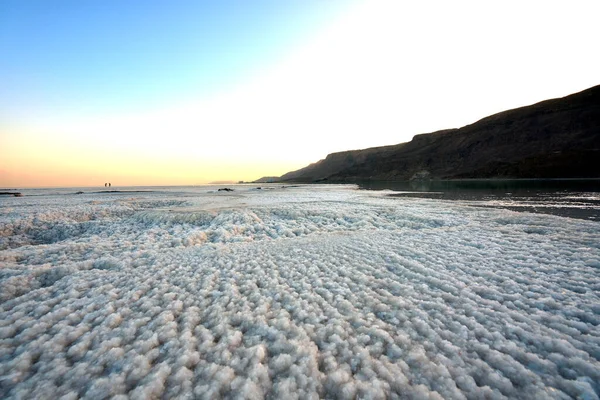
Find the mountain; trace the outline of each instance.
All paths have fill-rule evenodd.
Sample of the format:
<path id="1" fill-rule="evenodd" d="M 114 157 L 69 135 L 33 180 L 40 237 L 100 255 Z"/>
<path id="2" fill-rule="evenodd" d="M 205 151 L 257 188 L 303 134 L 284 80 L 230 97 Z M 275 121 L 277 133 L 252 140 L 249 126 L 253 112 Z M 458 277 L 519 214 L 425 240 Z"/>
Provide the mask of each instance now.
<path id="1" fill-rule="evenodd" d="M 266 176 L 252 182 L 255 183 L 269 183 L 278 182 L 280 179 L 280 177 L 274 176 Z"/>
<path id="2" fill-rule="evenodd" d="M 498 113 L 461 128 L 444 130 L 414 136 L 412 141 L 395 145 L 331 153 L 324 159 L 299 170 L 290 172 L 277 179 L 282 182 L 313 182 L 317 181 L 346 182 L 365 180 L 459 179 L 474 178 L 600 178 L 600 85 L 572 95 Z"/>

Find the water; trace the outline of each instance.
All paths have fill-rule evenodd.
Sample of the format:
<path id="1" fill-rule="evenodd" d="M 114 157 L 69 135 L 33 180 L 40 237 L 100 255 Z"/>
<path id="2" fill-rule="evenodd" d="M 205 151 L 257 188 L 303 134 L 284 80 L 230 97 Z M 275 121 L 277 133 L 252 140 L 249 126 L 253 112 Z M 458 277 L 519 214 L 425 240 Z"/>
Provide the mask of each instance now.
<path id="1" fill-rule="evenodd" d="M 389 196 L 400 197 L 414 197 L 466 202 L 475 206 L 502 208 L 520 211 L 549 214 L 581 219 L 600 221 L 600 180 L 455 180 L 453 181 L 423 181 L 401 182 L 366 182 L 358 184 L 360 188 L 370 190 L 390 190 L 394 192 Z"/>

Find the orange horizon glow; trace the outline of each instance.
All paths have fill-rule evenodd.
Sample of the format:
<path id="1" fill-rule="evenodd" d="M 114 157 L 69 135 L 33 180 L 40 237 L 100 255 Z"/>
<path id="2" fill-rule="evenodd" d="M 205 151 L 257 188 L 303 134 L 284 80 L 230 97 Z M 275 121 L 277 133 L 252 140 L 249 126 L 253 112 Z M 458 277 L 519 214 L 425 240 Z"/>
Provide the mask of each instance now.
<path id="1" fill-rule="evenodd" d="M 240 181 L 251 182 L 267 175 L 261 174 L 263 170 L 277 171 L 280 176 L 289 170 L 285 167 L 280 167 L 278 171 L 272 165 L 266 168 L 259 165 L 249 167 L 229 164 L 220 165 L 217 172 L 215 167 L 193 167 L 185 162 L 167 167 L 162 163 L 126 161 L 112 159 L 108 162 L 112 165 L 108 166 L 94 163 L 80 164 L 70 162 L 66 165 L 46 165 L 42 167 L 38 165 L 9 165 L 12 171 L 4 168 L 0 169 L 0 188 L 92 187 L 104 187 L 104 183 L 111 183 L 112 187 L 125 186 L 186 186 L 216 184 L 223 182 L 236 183 Z M 131 164 L 137 164 L 133 168 Z"/>
<path id="2" fill-rule="evenodd" d="M 218 181 L 234 182 L 243 181 L 250 182 L 267 175 L 283 174 L 293 168 L 299 168 L 305 165 L 301 162 L 294 164 L 282 162 L 247 160 L 219 160 L 212 158 L 201 159 L 179 158 L 174 154 L 146 151 L 134 152 L 121 149 L 94 148 L 93 144 L 85 146 L 81 143 L 69 143 L 65 140 L 60 140 L 60 135 L 43 135 L 36 145 L 30 145 L 32 140 L 31 133 L 23 132 L 9 140 L 4 140 L 1 144 L 4 152 L 0 172 L 0 188 L 80 187 L 102 187 L 109 182 L 114 186 L 166 186 L 203 185 Z"/>
<path id="3" fill-rule="evenodd" d="M 203 138 L 186 140 L 176 133 L 168 136 L 169 140 L 165 139 L 160 126 L 153 132 L 150 123 L 142 126 L 129 126 L 130 130 L 138 129 L 146 133 L 123 138 L 118 130 L 111 134 L 102 134 L 101 130 L 113 127 L 101 126 L 89 136 L 77 133 L 86 127 L 77 126 L 64 129 L 35 127 L 9 127 L 2 130 L 3 134 L 0 138 L 2 153 L 0 168 L 0 188 L 81 187 L 102 187 L 109 182 L 114 186 L 164 186 L 205 185 L 215 181 L 234 182 L 250 182 L 265 176 L 280 175 L 306 165 L 301 159 L 285 159 L 286 155 L 266 157 L 264 153 L 253 154 L 238 147 L 225 145 L 226 141 L 221 142 L 217 149 L 214 145 L 206 146 Z"/>

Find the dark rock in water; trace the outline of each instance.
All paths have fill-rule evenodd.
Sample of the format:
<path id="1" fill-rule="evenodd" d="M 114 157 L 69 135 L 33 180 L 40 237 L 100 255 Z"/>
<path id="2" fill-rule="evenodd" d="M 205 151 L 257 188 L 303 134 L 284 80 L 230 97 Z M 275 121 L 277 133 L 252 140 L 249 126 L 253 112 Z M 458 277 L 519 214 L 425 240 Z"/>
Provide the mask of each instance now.
<path id="1" fill-rule="evenodd" d="M 19 197 L 23 197 L 22 193 L 18 192 L 0 192 L 0 196 L 8 196 Z"/>
<path id="2" fill-rule="evenodd" d="M 426 134 L 415 135 L 411 141 L 395 145 L 341 152 L 329 154 L 326 158 L 299 170 L 287 173 L 279 178 L 270 178 L 282 182 L 326 182 L 393 181 L 423 180 L 513 178 L 521 179 L 542 178 L 600 178 L 600 93 L 600 85 L 562 98 L 548 100 L 528 106 L 498 113 L 461 128 L 444 130 Z"/>
<path id="3" fill-rule="evenodd" d="M 78 194 L 84 194 L 84 192 L 83 191 L 79 191 L 74 194 L 80 195 Z"/>
<path id="4" fill-rule="evenodd" d="M 225 191 L 230 192 L 234 191 L 234 189 L 228 188 L 219 188 L 218 191 Z"/>

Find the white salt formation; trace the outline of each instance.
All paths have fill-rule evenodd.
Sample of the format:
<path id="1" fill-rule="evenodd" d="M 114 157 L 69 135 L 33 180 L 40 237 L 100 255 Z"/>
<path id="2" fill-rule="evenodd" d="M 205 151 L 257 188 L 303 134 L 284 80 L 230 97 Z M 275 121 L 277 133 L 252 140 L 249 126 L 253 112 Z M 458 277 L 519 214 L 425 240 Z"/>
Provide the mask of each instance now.
<path id="1" fill-rule="evenodd" d="M 0 398 L 96 399 L 205 398 L 375 398 L 446 399 L 516 398 L 599 399 L 600 383 L 600 223 L 432 200 L 385 198 L 381 192 L 361 192 L 349 186 L 307 187 L 266 190 L 239 190 L 229 193 L 118 193 L 0 198 Z"/>

